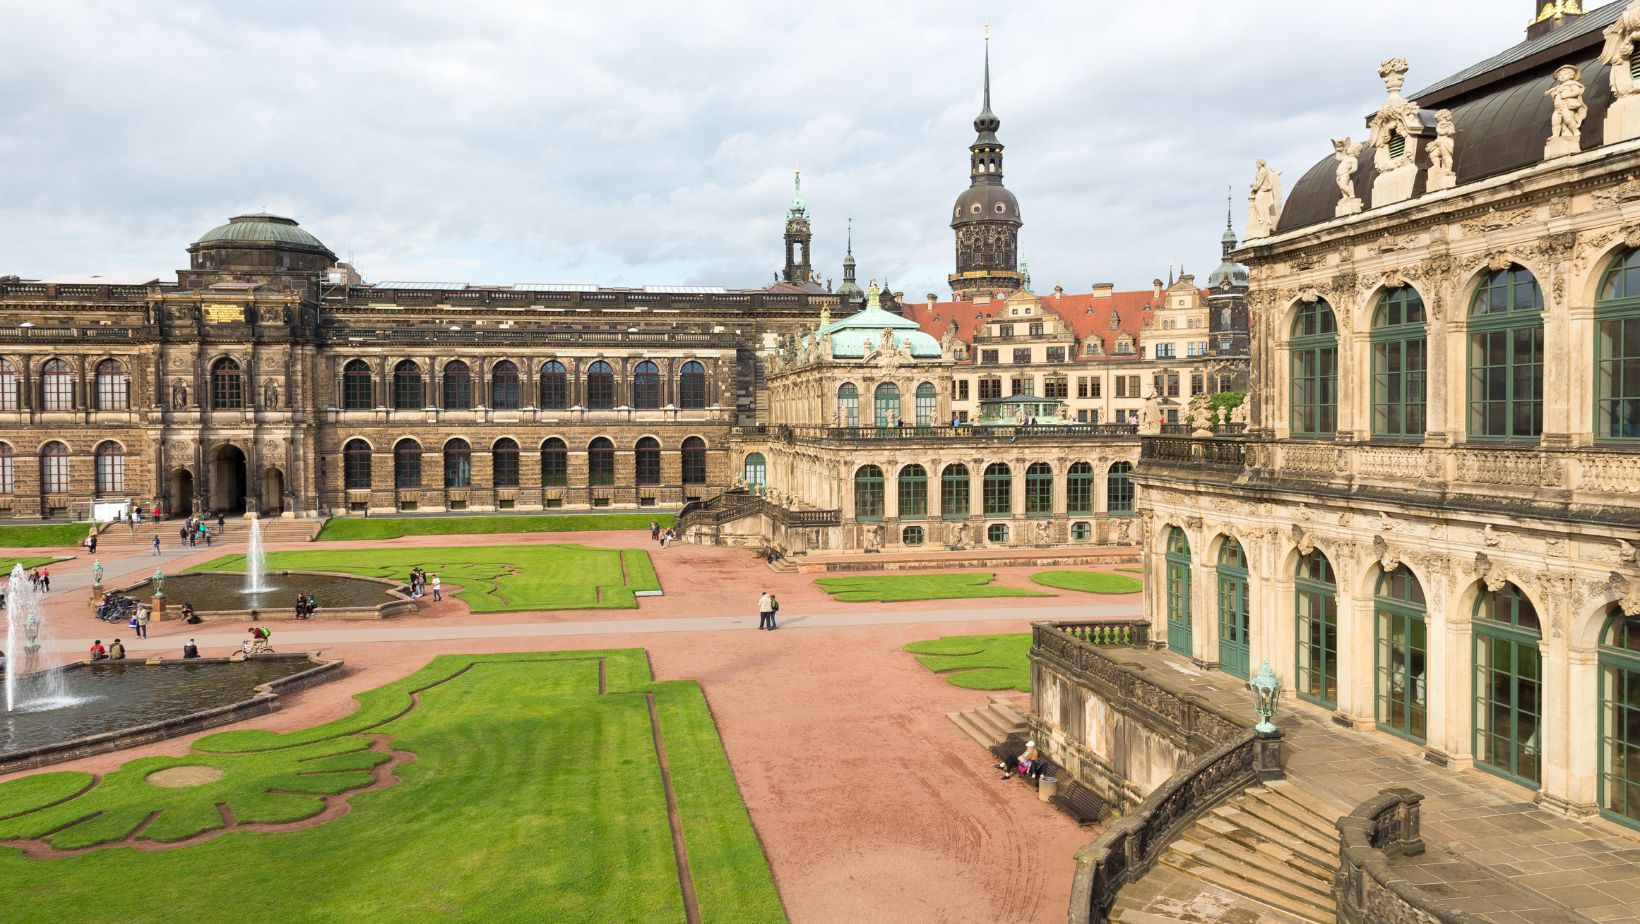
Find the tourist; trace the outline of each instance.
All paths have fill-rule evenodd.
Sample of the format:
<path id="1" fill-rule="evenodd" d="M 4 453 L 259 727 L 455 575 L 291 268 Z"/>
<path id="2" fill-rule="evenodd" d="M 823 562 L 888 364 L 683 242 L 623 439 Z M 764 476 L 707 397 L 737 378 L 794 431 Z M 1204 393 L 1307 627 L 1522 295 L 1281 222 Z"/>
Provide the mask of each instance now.
<path id="1" fill-rule="evenodd" d="M 1042 774 L 1042 768 L 1038 750 L 1035 741 L 1026 741 L 1025 749 L 1013 763 L 1013 767 L 1023 777 L 1030 779 L 1038 779 Z M 1012 775 L 1007 761 L 1000 765 L 1004 772 L 1001 779 L 1008 780 Z"/>
<path id="2" fill-rule="evenodd" d="M 179 528 L 179 538 L 182 545 L 187 545 L 191 534 L 186 522 Z"/>
<path id="3" fill-rule="evenodd" d="M 89 653 L 90 660 L 97 661 L 106 659 L 108 655 L 99 638 L 92 643 Z"/>
<path id="4" fill-rule="evenodd" d="M 155 535 L 152 540 L 152 555 L 158 556 L 162 554 L 161 549 L 161 541 L 158 535 Z"/>
<path id="5" fill-rule="evenodd" d="M 199 533 L 204 539 L 208 548 L 212 546 L 212 536 L 206 523 L 202 519 L 199 525 Z"/>
<path id="6" fill-rule="evenodd" d="M 656 521 L 651 520 L 649 524 L 649 528 L 651 535 L 652 541 L 659 541 L 660 537 L 660 529 Z"/>
<path id="7" fill-rule="evenodd" d="M 312 593 L 306 594 L 305 609 L 310 620 L 319 607 L 316 598 Z"/>
<path id="8" fill-rule="evenodd" d="M 758 630 L 774 629 L 774 621 L 775 603 L 773 595 L 765 590 L 761 595 L 758 602 L 759 618 Z"/>
<path id="9" fill-rule="evenodd" d="M 217 529 L 219 533 L 225 530 L 225 514 L 219 511 L 217 518 Z"/>
<path id="10" fill-rule="evenodd" d="M 50 576 L 48 567 L 40 570 L 40 577 L 42 589 L 46 592 L 50 592 Z"/>
<path id="11" fill-rule="evenodd" d="M 194 639 L 190 638 L 187 643 L 183 646 L 183 659 L 196 659 L 200 657 L 198 649 Z"/>
<path id="12" fill-rule="evenodd" d="M 107 657 L 111 660 L 124 660 L 126 657 L 126 651 L 120 639 L 115 638 L 109 647 Z"/>
<path id="13" fill-rule="evenodd" d="M 441 601 L 441 580 L 436 573 L 431 576 L 432 595 L 435 602 Z"/>
<path id="14" fill-rule="evenodd" d="M 192 606 L 191 602 L 185 602 L 181 610 L 182 621 L 186 624 L 200 624 L 203 620 L 197 614 Z"/>
<path id="15" fill-rule="evenodd" d="M 145 605 L 139 605 L 133 619 L 137 637 L 142 638 L 148 638 L 148 626 L 151 616 L 151 611 L 149 607 Z"/>
<path id="16" fill-rule="evenodd" d="M 161 516 L 161 510 L 160 506 L 157 502 L 153 507 L 152 512 L 153 518 L 156 522 L 160 520 Z M 138 516 L 140 517 L 140 510 Z"/>
<path id="17" fill-rule="evenodd" d="M 299 592 L 294 603 L 295 620 L 303 620 L 308 618 L 309 614 L 306 607 L 306 597 Z"/>

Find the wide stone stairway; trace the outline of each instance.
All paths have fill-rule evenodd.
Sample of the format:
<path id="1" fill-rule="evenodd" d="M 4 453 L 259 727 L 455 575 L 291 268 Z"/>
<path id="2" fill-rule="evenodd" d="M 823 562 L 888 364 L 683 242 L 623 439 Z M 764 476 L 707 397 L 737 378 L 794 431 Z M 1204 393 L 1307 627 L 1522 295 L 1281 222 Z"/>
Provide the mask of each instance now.
<path id="1" fill-rule="evenodd" d="M 167 519 L 157 523 L 145 519 L 133 532 L 128 525 L 110 524 L 98 533 L 99 550 L 127 550 L 133 548 L 147 548 L 156 534 L 164 547 L 171 548 L 179 542 L 179 531 L 183 523 L 182 519 Z M 268 518 L 261 521 L 264 542 L 269 543 L 312 541 L 323 524 L 323 520 Z M 219 531 L 213 518 L 207 522 L 214 543 L 248 541 L 250 520 L 236 517 L 227 519 L 223 528 Z"/>

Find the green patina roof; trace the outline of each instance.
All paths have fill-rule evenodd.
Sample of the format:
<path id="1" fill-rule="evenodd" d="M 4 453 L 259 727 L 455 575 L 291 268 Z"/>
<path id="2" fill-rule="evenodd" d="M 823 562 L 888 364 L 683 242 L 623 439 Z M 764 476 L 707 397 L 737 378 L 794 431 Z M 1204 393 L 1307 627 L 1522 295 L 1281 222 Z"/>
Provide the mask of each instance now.
<path id="1" fill-rule="evenodd" d="M 291 219 L 264 213 L 232 217 L 228 223 L 213 229 L 202 236 L 197 243 L 228 242 L 247 242 L 278 243 L 328 249 L 318 238 L 298 226 L 297 222 Z"/>
<path id="2" fill-rule="evenodd" d="M 915 321 L 882 308 L 880 302 L 880 291 L 874 281 L 867 291 L 868 303 L 864 309 L 848 317 L 824 326 L 817 331 L 817 335 L 832 335 L 832 356 L 840 358 L 861 358 L 875 349 L 885 328 L 891 329 L 897 346 L 906 346 L 914 358 L 940 358 L 944 354 L 940 342 L 920 329 L 920 325 Z"/>

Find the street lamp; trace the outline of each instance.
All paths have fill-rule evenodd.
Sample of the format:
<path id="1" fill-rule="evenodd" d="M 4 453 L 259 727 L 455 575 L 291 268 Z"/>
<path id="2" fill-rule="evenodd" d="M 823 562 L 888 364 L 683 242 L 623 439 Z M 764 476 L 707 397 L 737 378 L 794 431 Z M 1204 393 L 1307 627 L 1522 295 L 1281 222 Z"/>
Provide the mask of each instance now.
<path id="1" fill-rule="evenodd" d="M 1254 700 L 1255 710 L 1260 719 L 1254 730 L 1262 735 L 1277 732 L 1276 728 L 1271 722 L 1281 695 L 1281 683 L 1273 671 L 1268 659 L 1264 659 L 1260 670 L 1249 684 Z"/>

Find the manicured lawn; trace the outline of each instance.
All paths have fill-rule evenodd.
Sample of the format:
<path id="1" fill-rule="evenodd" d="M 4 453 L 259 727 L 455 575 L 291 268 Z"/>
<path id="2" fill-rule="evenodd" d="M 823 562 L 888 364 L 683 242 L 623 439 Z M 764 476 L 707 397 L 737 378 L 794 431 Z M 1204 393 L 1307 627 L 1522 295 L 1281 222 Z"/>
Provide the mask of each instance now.
<path id="1" fill-rule="evenodd" d="M 1140 592 L 1143 586 L 1140 580 L 1121 575 L 1089 571 L 1047 571 L 1034 574 L 1031 579 L 1035 583 L 1053 588 L 1099 594 L 1127 594 Z"/>
<path id="2" fill-rule="evenodd" d="M 449 535 L 647 529 L 650 522 L 656 522 L 662 529 L 674 525 L 673 514 L 632 513 L 628 514 L 545 515 L 514 515 L 443 517 L 334 518 L 326 522 L 316 540 L 339 540 L 391 539 L 409 535 Z"/>
<path id="3" fill-rule="evenodd" d="M 1053 596 L 1048 593 L 991 584 L 995 577 L 993 572 L 973 573 L 878 575 L 853 577 L 819 578 L 815 583 L 823 590 L 843 602 L 891 602 L 948 599 L 1004 597 Z"/>
<path id="4" fill-rule="evenodd" d="M 0 557 L 0 578 L 9 576 L 15 565 L 21 564 L 25 571 L 40 566 L 70 560 L 70 558 L 49 556 L 35 556 L 33 557 L 11 558 Z"/>
<path id="5" fill-rule="evenodd" d="M 440 578 L 447 594 L 452 584 L 462 586 L 456 595 L 475 612 L 637 607 L 634 591 L 661 589 L 646 551 L 634 549 L 604 549 L 572 544 L 555 545 L 495 546 L 401 549 L 349 549 L 274 552 L 267 555 L 269 570 L 324 571 L 407 581 L 410 570 L 417 565 Z M 218 558 L 189 570 L 244 571 L 244 556 L 235 554 Z"/>
<path id="6" fill-rule="evenodd" d="M 360 789 L 387 758 L 363 734 L 390 736 L 390 748 L 414 756 L 394 769 L 398 783 L 349 796 L 349 813 L 313 826 L 272 832 L 241 831 L 170 850 L 94 849 L 71 857 L 37 859 L 0 847 L 6 920 L 104 922 L 185 919 L 198 922 L 555 921 L 685 921 L 684 905 L 650 715 L 651 697 L 667 759 L 701 920 L 749 924 L 787 920 L 699 686 L 692 681 L 653 682 L 642 650 L 441 656 L 410 676 L 362 694 L 355 714 L 299 732 L 231 731 L 201 739 L 188 756 L 139 758 L 97 780 L 82 772 L 45 772 L 0 785 L 0 840 L 39 838 L 60 849 L 81 849 L 125 840 L 174 841 L 223 828 L 222 804 L 236 823 L 292 824 L 319 812 L 323 796 Z M 222 778 L 187 788 L 161 788 L 144 780 L 156 770 L 180 766 L 213 767 Z"/>
<path id="7" fill-rule="evenodd" d="M 9 548 L 65 547 L 80 545 L 88 534 L 91 525 L 86 523 L 65 524 L 11 525 L 0 526 L 0 547 Z"/>
<path id="8" fill-rule="evenodd" d="M 950 636 L 931 641 L 917 642 L 905 646 L 905 650 L 918 656 L 917 660 L 930 670 L 943 675 L 952 685 L 969 689 L 995 691 L 1011 689 L 1028 693 L 1030 689 L 1028 654 L 1031 644 L 1031 634 L 1018 634 L 974 636 Z"/>

